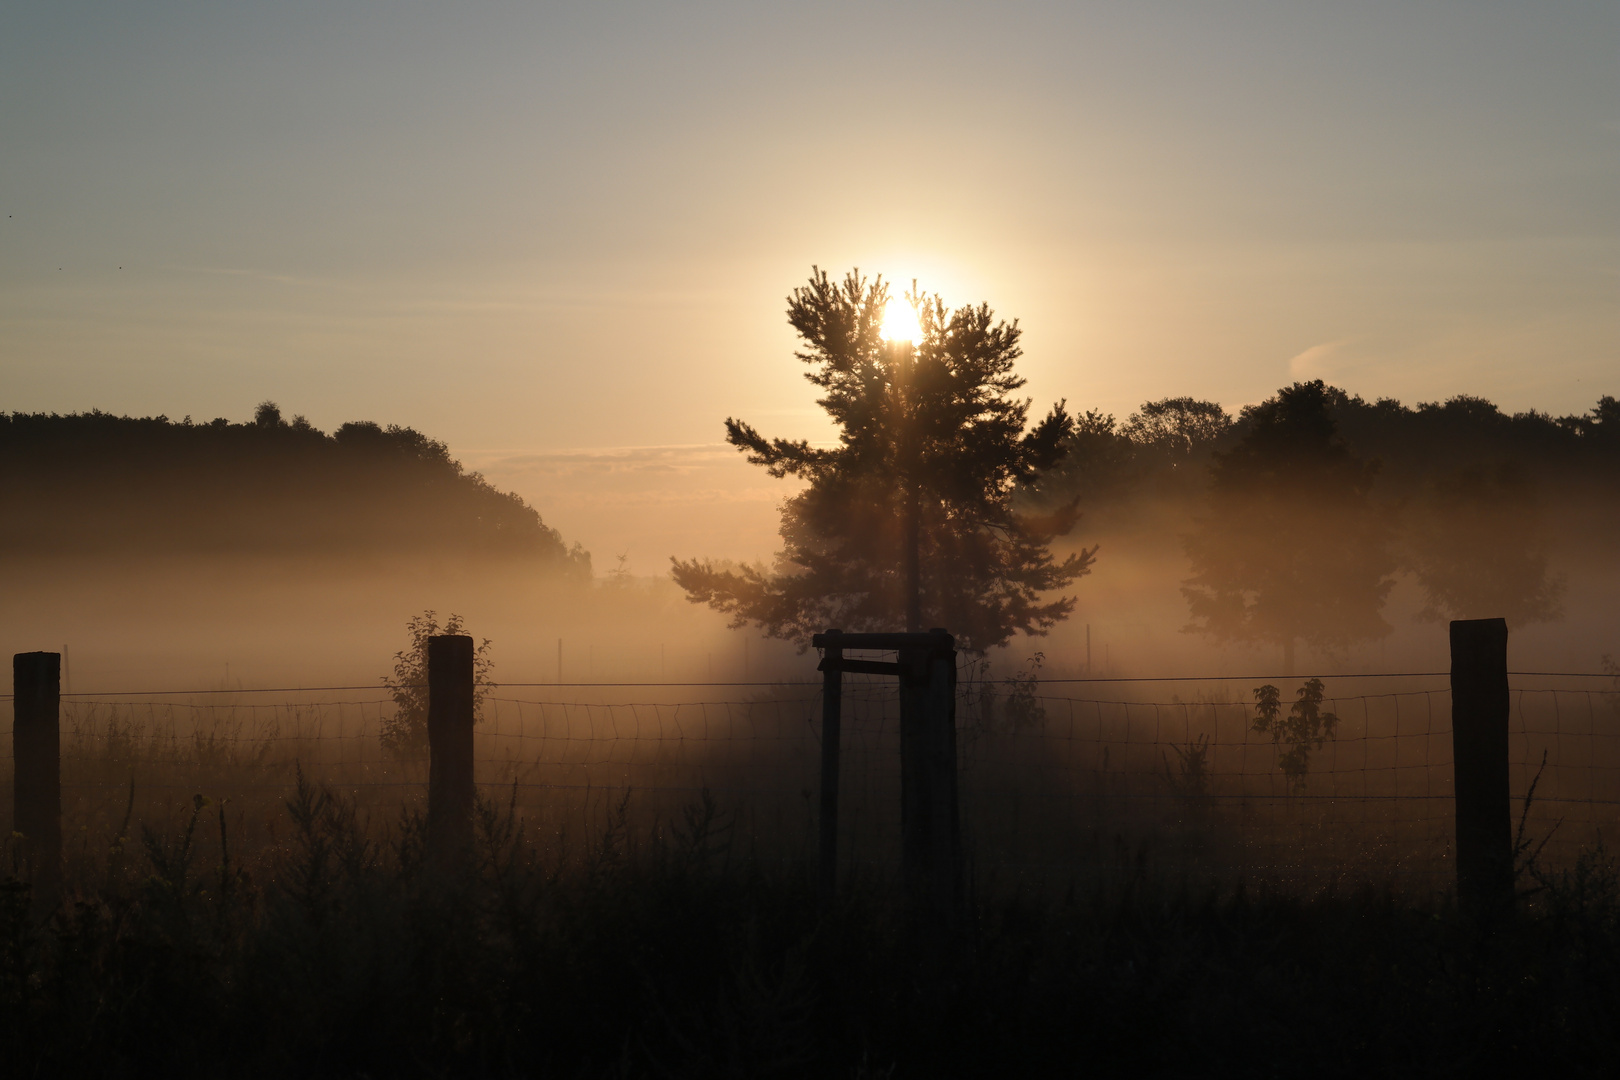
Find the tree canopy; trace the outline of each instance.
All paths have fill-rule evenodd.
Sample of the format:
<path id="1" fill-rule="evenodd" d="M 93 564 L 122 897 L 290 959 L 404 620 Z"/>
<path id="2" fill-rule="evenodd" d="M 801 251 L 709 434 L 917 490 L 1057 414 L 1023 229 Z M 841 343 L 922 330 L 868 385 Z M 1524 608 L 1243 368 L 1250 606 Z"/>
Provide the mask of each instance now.
<path id="1" fill-rule="evenodd" d="M 1391 632 L 1380 611 L 1394 582 L 1393 517 L 1369 498 L 1378 464 L 1357 458 L 1337 436 L 1328 389 L 1320 380 L 1286 387 L 1273 398 L 1245 412 L 1247 432 L 1234 448 L 1214 454 L 1208 509 L 1185 542 L 1193 573 L 1183 588 L 1193 620 L 1188 629 L 1223 640 L 1268 642 L 1282 647 L 1285 667 L 1291 668 L 1298 640 L 1321 652 Z"/>
<path id="2" fill-rule="evenodd" d="M 1089 571 L 1096 549 L 1054 557 L 1049 545 L 1071 532 L 1080 517 L 1076 498 L 1038 512 L 1018 498 L 1062 457 L 1074 424 L 1061 401 L 1031 427 L 1028 399 L 1014 396 L 1025 384 L 1013 369 L 1021 353 L 1019 325 L 997 319 L 987 304 L 948 309 L 940 297 L 911 292 L 903 300 L 915 309 L 921 335 L 914 347 L 889 345 L 880 332 L 891 297 L 889 284 L 853 271 L 838 283 L 818 268 L 788 299 L 788 319 L 804 342 L 796 357 L 811 368 L 805 377 L 823 393 L 818 402 L 840 428 L 834 447 L 765 436 L 743 420 L 726 419 L 727 440 L 773 476 L 803 479 L 806 487 L 784 502 L 780 532 L 784 545 L 773 568 L 724 569 L 707 559 L 673 560 L 673 575 L 691 599 L 729 614 L 735 627 L 753 623 L 772 636 L 807 641 L 810 633 L 833 625 L 850 632 L 902 628 L 913 603 L 925 625 L 944 626 L 969 650 L 980 652 L 1005 643 L 1016 633 L 1042 634 L 1073 610 L 1073 597 L 1051 596 Z M 908 582 L 907 565 L 916 565 L 916 580 Z"/>
<path id="3" fill-rule="evenodd" d="M 1559 618 L 1565 582 L 1549 571 L 1548 537 L 1541 524 L 1540 499 L 1520 469 L 1505 461 L 1492 467 L 1474 466 L 1437 478 L 1418 505 L 1408 512 L 1409 524 L 1405 538 L 1405 563 L 1416 575 L 1427 602 L 1418 617 L 1428 620 L 1503 617 L 1512 628 Z"/>
<path id="4" fill-rule="evenodd" d="M 394 654 L 394 672 L 383 676 L 382 683 L 395 704 L 394 714 L 383 719 L 379 735 L 382 748 L 394 757 L 406 760 L 425 756 L 428 750 L 429 678 L 430 638 L 439 635 L 460 635 L 468 632 L 463 618 L 453 612 L 441 626 L 433 609 L 407 619 L 405 630 L 410 643 Z M 494 667 L 489 638 L 483 638 L 475 645 L 473 657 L 473 695 L 474 723 L 481 723 L 485 718 L 484 705 L 491 690 L 495 688 L 491 673 Z"/>
<path id="5" fill-rule="evenodd" d="M 0 520 L 0 551 L 19 553 L 263 553 L 318 555 L 426 551 L 535 560 L 565 573 L 589 576 L 589 556 L 576 545 L 571 548 L 516 494 L 500 491 L 452 458 L 445 444 L 408 427 L 353 421 L 326 435 L 298 416 L 288 423 L 273 403 L 264 402 L 249 423 L 172 421 L 165 417 L 130 418 L 99 412 L 80 414 L 0 414 L 0 498 L 12 510 Z"/>
<path id="6" fill-rule="evenodd" d="M 1509 415 L 1484 399 L 1466 395 L 1409 406 L 1388 397 L 1370 401 L 1325 384 L 1322 393 L 1337 434 L 1354 455 L 1381 463 L 1373 486 L 1387 502 L 1427 500 L 1436 485 L 1469 469 L 1510 466 L 1530 489 L 1547 496 L 1571 496 L 1596 506 L 1620 493 L 1620 403 L 1606 395 L 1587 413 L 1557 417 L 1534 410 Z M 1236 445 L 1263 414 L 1251 408 L 1231 422 L 1217 404 L 1184 397 L 1146 403 L 1123 423 L 1111 415 L 1093 411 L 1077 417 L 1067 456 L 1043 480 L 1041 488 L 1055 500 L 1083 493 L 1088 508 L 1149 498 L 1201 496 L 1213 454 Z"/>

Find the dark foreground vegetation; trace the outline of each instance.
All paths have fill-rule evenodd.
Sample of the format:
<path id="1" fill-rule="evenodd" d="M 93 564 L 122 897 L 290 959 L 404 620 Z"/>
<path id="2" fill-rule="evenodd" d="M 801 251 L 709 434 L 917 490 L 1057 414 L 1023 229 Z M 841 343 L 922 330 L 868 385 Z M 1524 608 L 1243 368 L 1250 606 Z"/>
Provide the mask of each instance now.
<path id="1" fill-rule="evenodd" d="M 423 862 L 420 821 L 407 815 L 375 842 L 339 797 L 301 784 L 285 846 L 244 866 L 233 858 L 217 811 L 203 800 L 170 830 L 108 841 L 101 855 L 72 873 L 62 906 L 48 916 L 16 875 L 0 890 L 0 1050 L 7 1076 L 620 1076 L 1357 1075 L 1610 1074 L 1620 1041 L 1620 891 L 1601 852 L 1559 877 L 1526 873 L 1520 911 L 1484 920 L 1462 916 L 1442 897 L 1410 897 L 1369 886 L 1327 888 L 1308 896 L 1196 891 L 1150 877 L 1124 857 L 1109 883 L 1075 884 L 1066 895 L 980 897 L 959 933 L 941 933 L 910 917 L 883 884 L 854 882 L 831 910 L 819 910 L 804 873 L 732 842 L 728 816 L 705 800 L 670 827 L 630 836 L 621 810 L 593 837 L 537 838 L 501 808 L 482 807 L 477 855 L 468 871 L 445 875 Z"/>

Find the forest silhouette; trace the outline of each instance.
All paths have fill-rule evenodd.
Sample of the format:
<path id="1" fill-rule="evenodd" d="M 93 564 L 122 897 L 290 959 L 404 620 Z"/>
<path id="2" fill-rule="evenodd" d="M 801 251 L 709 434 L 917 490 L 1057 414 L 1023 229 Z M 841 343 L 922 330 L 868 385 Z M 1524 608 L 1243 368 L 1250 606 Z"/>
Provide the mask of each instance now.
<path id="1" fill-rule="evenodd" d="M 500 491 L 452 458 L 446 444 L 408 427 L 353 421 L 326 435 L 299 416 L 287 422 L 273 403 L 264 402 L 250 423 L 172 421 L 163 416 L 131 419 L 97 411 L 83 414 L 0 414 L 0 497 L 11 510 L 0 522 L 0 550 L 10 554 L 163 554 L 347 556 L 386 553 L 418 553 L 515 558 L 576 576 L 590 576 L 589 555 L 576 544 L 571 547 L 517 495 Z"/>
<path id="2" fill-rule="evenodd" d="M 1422 591 L 1421 619 L 1504 617 L 1514 626 L 1557 620 L 1566 585 L 1549 556 L 1555 546 L 1576 562 L 1600 560 L 1620 493 L 1620 403 L 1605 395 L 1586 413 L 1557 417 L 1534 410 L 1508 415 L 1483 398 L 1463 395 L 1411 407 L 1388 397 L 1371 402 L 1318 380 L 1294 384 L 1232 416 L 1215 403 L 1179 397 L 1147 403 L 1123 422 L 1095 410 L 1077 417 L 1067 456 L 1024 498 L 1059 506 L 1078 496 L 1087 512 L 1103 511 L 1117 524 L 1148 507 L 1166 510 L 1192 568 L 1183 584 L 1192 630 L 1219 641 L 1268 643 L 1280 648 L 1287 668 L 1298 642 L 1324 654 L 1389 633 L 1382 609 L 1396 578 L 1408 574 Z M 1099 561 L 1113 555 L 1105 543 Z"/>
<path id="3" fill-rule="evenodd" d="M 1482 466 L 1511 463 L 1531 486 L 1550 497 L 1620 490 L 1620 400 L 1604 395 L 1589 412 L 1558 417 L 1535 409 L 1508 415 L 1487 399 L 1466 395 L 1410 406 L 1389 397 L 1370 401 L 1319 381 L 1293 385 L 1318 387 L 1336 435 L 1355 456 L 1380 463 L 1374 488 L 1381 497 L 1397 499 L 1423 495 L 1445 479 Z M 1148 402 L 1123 422 L 1096 410 L 1077 417 L 1069 453 L 1043 482 L 1042 490 L 1056 497 L 1081 490 L 1089 503 L 1114 503 L 1140 494 L 1190 493 L 1202 489 L 1212 455 L 1238 445 L 1264 415 L 1275 396 L 1232 415 L 1216 403 L 1185 397 Z"/>

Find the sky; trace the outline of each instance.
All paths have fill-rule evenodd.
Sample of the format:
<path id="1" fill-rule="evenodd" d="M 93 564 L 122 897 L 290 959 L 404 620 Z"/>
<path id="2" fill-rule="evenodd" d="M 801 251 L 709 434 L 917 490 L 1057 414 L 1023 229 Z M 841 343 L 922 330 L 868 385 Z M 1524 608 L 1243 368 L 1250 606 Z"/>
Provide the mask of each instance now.
<path id="1" fill-rule="evenodd" d="M 623 553 L 633 573 L 659 573 L 669 554 L 759 558 L 771 552 L 781 487 L 719 445 L 727 415 L 786 436 L 829 439 L 785 325 L 785 296 L 818 265 L 838 275 L 854 267 L 1020 319 L 1031 396 L 1126 415 L 1143 401 L 1188 394 L 1239 408 L 1296 379 L 1322 377 L 1355 393 L 1412 402 L 1479 393 L 1508 409 L 1583 412 L 1620 383 L 1620 4 L 1600 3 L 589 3 L 6 3 L 0 23 L 0 410 L 245 418 L 266 398 L 326 429 L 360 418 L 428 431 L 610 566 Z"/>

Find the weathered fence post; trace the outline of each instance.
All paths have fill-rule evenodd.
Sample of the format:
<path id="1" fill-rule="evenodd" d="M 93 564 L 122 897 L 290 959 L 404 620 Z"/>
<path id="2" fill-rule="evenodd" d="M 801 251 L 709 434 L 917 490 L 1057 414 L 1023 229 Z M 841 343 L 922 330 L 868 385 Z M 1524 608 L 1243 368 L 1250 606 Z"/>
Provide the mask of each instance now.
<path id="1" fill-rule="evenodd" d="M 841 670 L 842 649 L 829 643 L 825 649 L 825 658 L 834 662 L 823 666 L 823 700 L 822 704 L 818 874 L 818 890 L 823 902 L 830 902 L 836 894 L 839 778 L 841 727 Z M 828 629 L 826 633 L 829 638 L 842 632 L 836 629 Z"/>
<path id="2" fill-rule="evenodd" d="M 427 821 L 430 858 L 441 865 L 457 862 L 470 847 L 473 839 L 474 783 L 474 641 L 469 635 L 442 635 L 428 638 L 428 679 L 429 687 L 428 732 L 430 762 Z"/>
<path id="3" fill-rule="evenodd" d="M 955 642 L 945 630 L 934 629 L 926 645 L 903 648 L 899 654 L 900 705 L 902 873 L 907 890 L 914 899 L 946 917 L 954 915 L 960 896 L 959 849 L 955 739 Z"/>
<path id="4" fill-rule="evenodd" d="M 1513 847 L 1509 783 L 1509 690 L 1506 653 L 1508 634 L 1505 620 L 1499 619 L 1459 620 L 1450 622 L 1452 716 L 1453 729 L 1457 883 L 1459 904 L 1479 911 L 1510 902 L 1513 888 Z"/>
<path id="5" fill-rule="evenodd" d="M 953 638 L 943 628 L 930 630 L 937 642 L 928 654 L 928 757 L 927 761 L 930 828 L 929 849 L 929 895 L 935 910 L 952 918 L 959 912 L 961 898 L 961 852 L 956 734 L 956 655 Z"/>
<path id="6" fill-rule="evenodd" d="M 60 882 L 62 844 L 61 821 L 60 724 L 60 653 L 35 652 L 14 654 L 14 830 L 22 835 L 22 850 L 40 893 L 53 893 Z"/>
<path id="7" fill-rule="evenodd" d="M 908 895 L 916 900 L 926 896 L 930 847 L 929 812 L 931 801 L 927 796 L 928 769 L 924 765 L 927 755 L 928 656 L 924 650 L 903 647 L 897 652 L 900 741 L 901 805 L 901 868 L 903 885 Z"/>

